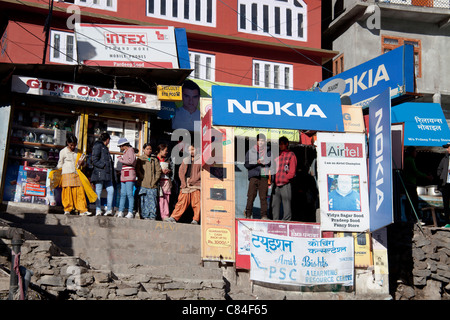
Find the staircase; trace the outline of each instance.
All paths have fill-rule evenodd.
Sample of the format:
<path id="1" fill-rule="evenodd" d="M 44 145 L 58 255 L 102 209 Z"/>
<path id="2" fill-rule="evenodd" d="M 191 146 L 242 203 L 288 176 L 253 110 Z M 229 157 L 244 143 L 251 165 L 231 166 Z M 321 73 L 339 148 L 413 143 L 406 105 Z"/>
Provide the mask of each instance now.
<path id="1" fill-rule="evenodd" d="M 147 275 L 171 280 L 166 286 L 173 286 L 174 292 L 193 289 L 204 290 L 202 298 L 225 299 L 225 282 L 222 271 L 217 262 L 201 262 L 201 226 L 181 223 L 169 223 L 157 221 L 100 216 L 82 216 L 55 214 L 50 213 L 0 212 L 0 219 L 7 222 L 10 226 L 21 228 L 31 233 L 40 240 L 51 240 L 65 255 L 77 257 L 85 261 L 90 268 L 102 271 L 111 272 L 118 277 L 126 278 Z M 215 288 L 209 291 L 213 296 L 205 295 L 205 282 L 208 288 Z"/>

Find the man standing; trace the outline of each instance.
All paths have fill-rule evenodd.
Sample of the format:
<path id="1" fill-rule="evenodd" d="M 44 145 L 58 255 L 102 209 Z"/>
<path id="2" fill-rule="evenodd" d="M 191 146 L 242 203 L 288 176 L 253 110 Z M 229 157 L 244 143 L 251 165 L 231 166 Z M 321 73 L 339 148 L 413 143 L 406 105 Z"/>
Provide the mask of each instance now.
<path id="1" fill-rule="evenodd" d="M 248 171 L 249 187 L 248 185 L 247 201 L 246 208 L 244 213 L 246 218 L 252 218 L 253 204 L 257 194 L 259 194 L 261 209 L 261 219 L 267 219 L 268 201 L 267 203 L 268 185 L 270 161 L 271 154 L 267 147 L 266 138 L 264 134 L 257 134 L 257 144 L 246 153 L 245 162 L 244 166 Z"/>
<path id="2" fill-rule="evenodd" d="M 201 163 L 200 154 L 196 152 L 194 145 L 190 145 L 189 150 L 190 156 L 184 158 L 179 170 L 179 176 L 181 183 L 179 197 L 171 216 L 164 221 L 170 222 L 177 222 L 190 204 L 194 213 L 192 224 L 199 224 L 201 204 Z"/>
<path id="3" fill-rule="evenodd" d="M 291 203 L 292 193 L 291 180 L 295 177 L 297 165 L 297 160 L 295 154 L 288 149 L 289 144 L 289 140 L 284 136 L 279 139 L 279 144 L 280 156 L 275 160 L 277 170 L 275 176 L 275 180 L 274 189 L 272 197 L 272 208 L 273 220 L 280 220 L 280 212 L 281 202 L 283 205 L 283 220 L 290 221 L 292 216 L 291 209 Z"/>
<path id="4" fill-rule="evenodd" d="M 199 131 L 200 125 L 200 111 L 198 108 L 200 97 L 200 87 L 196 83 L 191 80 L 186 80 L 182 87 L 182 94 L 183 106 L 178 108 L 175 113 L 174 117 L 172 120 L 172 129 L 185 129 L 191 132 Z"/>
<path id="5" fill-rule="evenodd" d="M 450 194 L 450 180 L 449 161 L 450 147 L 450 143 L 448 143 L 442 147 L 448 149 L 444 156 L 439 165 L 437 171 L 438 178 L 440 179 L 440 189 L 442 196 L 444 211 L 446 222 L 445 228 L 450 228 L 450 212 L 449 208 Z"/>

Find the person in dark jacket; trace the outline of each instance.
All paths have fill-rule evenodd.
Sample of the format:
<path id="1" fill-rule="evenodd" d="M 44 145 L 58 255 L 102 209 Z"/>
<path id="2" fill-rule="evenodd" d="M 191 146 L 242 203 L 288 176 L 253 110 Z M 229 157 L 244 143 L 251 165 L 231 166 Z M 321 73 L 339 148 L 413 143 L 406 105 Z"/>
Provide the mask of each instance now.
<path id="1" fill-rule="evenodd" d="M 114 167 L 108 147 L 107 147 L 110 141 L 110 137 L 108 133 L 102 133 L 99 139 L 94 143 L 92 151 L 92 161 L 93 169 L 91 177 L 91 181 L 95 186 L 95 190 L 97 195 L 96 208 L 96 216 L 102 215 L 100 198 L 103 187 L 107 190 L 107 206 L 105 215 L 113 215 L 112 210 L 114 191 L 115 174 Z"/>
<path id="2" fill-rule="evenodd" d="M 446 219 L 446 227 L 450 227 L 450 211 L 449 207 L 450 197 L 450 182 L 449 161 L 450 147 L 450 143 L 445 144 L 447 145 L 443 145 L 443 148 L 448 149 L 444 156 L 441 160 L 438 167 L 437 171 L 437 175 L 440 181 L 439 190 L 441 191 L 443 203 L 445 219 Z"/>
<path id="3" fill-rule="evenodd" d="M 267 146 L 265 134 L 257 134 L 257 144 L 246 153 L 245 161 L 244 165 L 248 171 L 249 187 L 248 185 L 247 201 L 246 208 L 244 213 L 246 218 L 252 218 L 253 212 L 253 204 L 257 194 L 259 195 L 261 208 L 261 219 L 267 219 L 268 202 L 267 199 L 269 182 L 269 173 L 271 153 Z"/>

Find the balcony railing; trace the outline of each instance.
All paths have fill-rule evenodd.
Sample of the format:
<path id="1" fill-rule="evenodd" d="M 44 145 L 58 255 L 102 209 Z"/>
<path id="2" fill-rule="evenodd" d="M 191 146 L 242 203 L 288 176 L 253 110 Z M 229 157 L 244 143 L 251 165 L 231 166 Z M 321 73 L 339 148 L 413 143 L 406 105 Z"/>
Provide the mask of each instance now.
<path id="1" fill-rule="evenodd" d="M 405 5 L 419 6 L 424 7 L 441 8 L 445 8 L 450 9 L 450 0 L 379 0 L 379 2 L 396 4 Z"/>

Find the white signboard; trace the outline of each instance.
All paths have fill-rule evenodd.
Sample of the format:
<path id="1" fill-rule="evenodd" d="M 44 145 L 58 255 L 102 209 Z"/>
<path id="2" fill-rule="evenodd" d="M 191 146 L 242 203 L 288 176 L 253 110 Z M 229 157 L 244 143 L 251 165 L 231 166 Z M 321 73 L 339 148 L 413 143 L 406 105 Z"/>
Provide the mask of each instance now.
<path id="1" fill-rule="evenodd" d="M 178 58 L 174 27 L 155 26 L 117 25 L 80 23 L 75 25 L 75 31 L 77 42 L 78 57 L 81 63 L 86 65 L 139 68 L 178 68 Z"/>
<path id="2" fill-rule="evenodd" d="M 337 238 L 315 238 L 311 239 L 279 236 L 255 232 L 252 234 L 251 247 L 251 260 L 250 279 L 253 280 L 277 284 L 303 286 L 308 286 L 330 284 L 342 284 L 345 286 L 352 286 L 354 282 L 354 258 L 353 237 Z"/>
<path id="3" fill-rule="evenodd" d="M 327 133 L 319 132 L 317 135 L 317 154 L 318 180 L 320 199 L 321 226 L 322 230 L 331 231 L 358 232 L 362 232 L 369 229 L 370 221 L 369 211 L 368 190 L 366 148 L 365 137 L 363 133 Z"/>
<path id="4" fill-rule="evenodd" d="M 113 104 L 123 106 L 139 108 L 150 110 L 161 110 L 161 104 L 156 95 L 132 92 L 114 89 L 107 89 L 88 85 L 63 82 L 39 78 L 19 76 L 13 75 L 12 82 L 12 86 L 11 90 L 14 92 L 44 96 L 49 96 L 67 99 L 106 104 Z"/>

